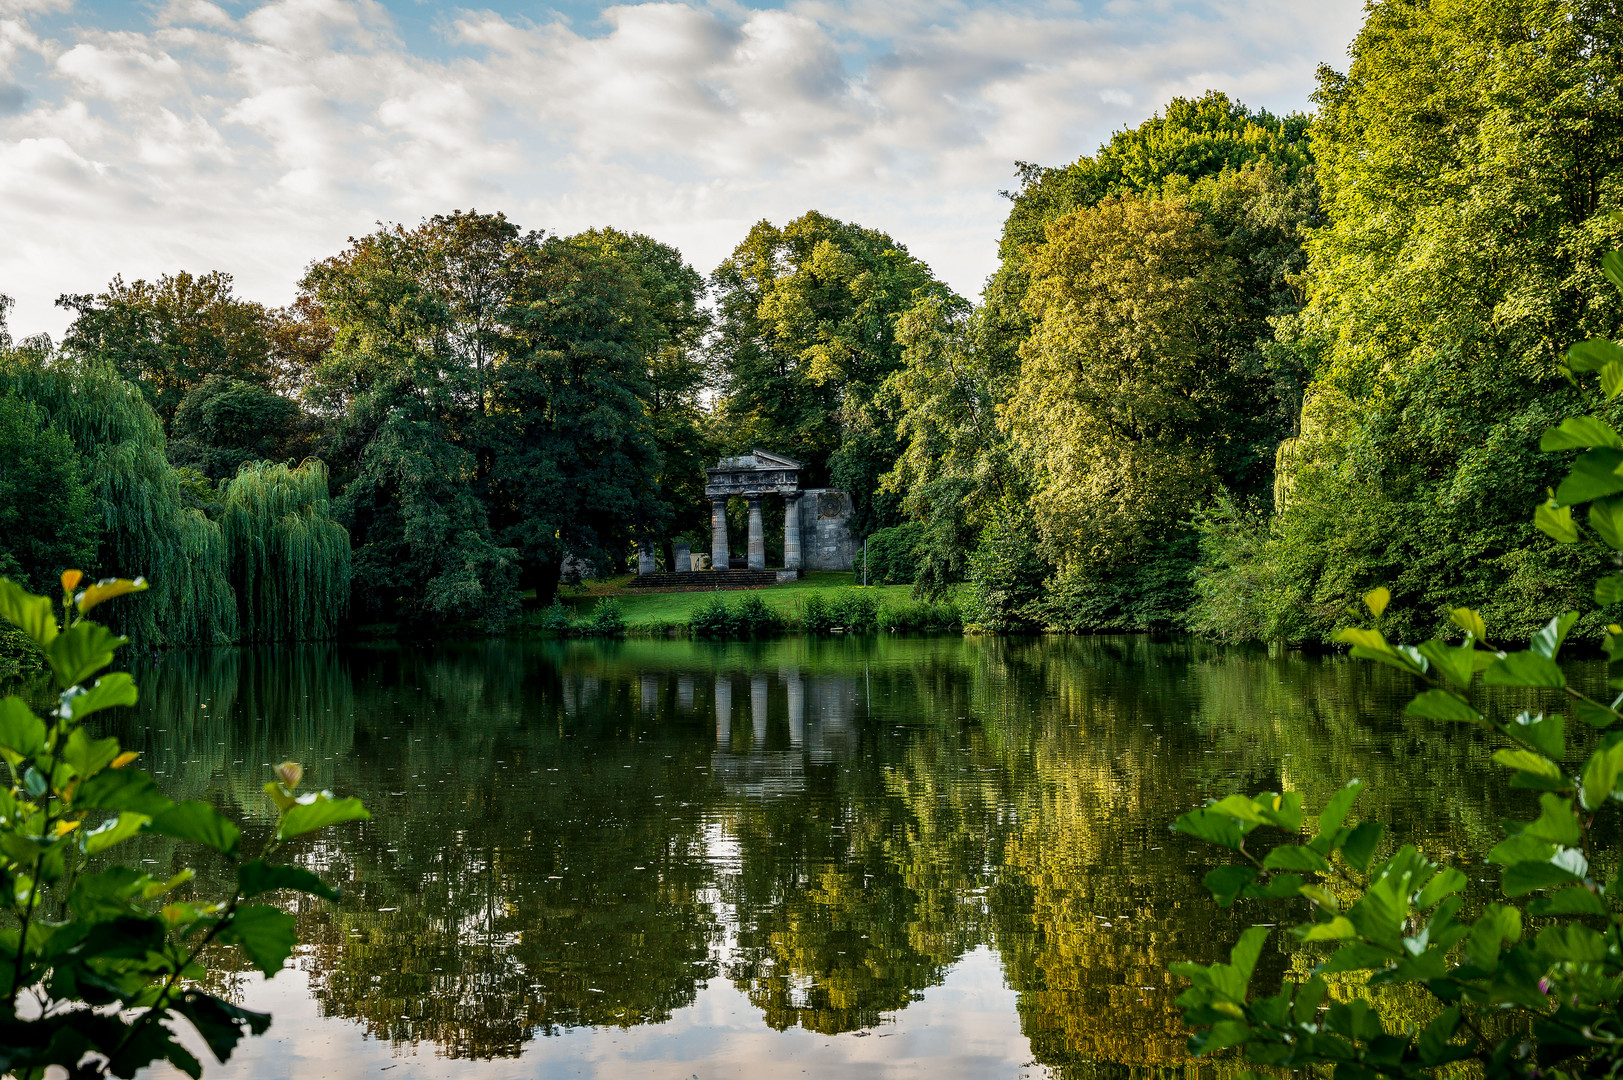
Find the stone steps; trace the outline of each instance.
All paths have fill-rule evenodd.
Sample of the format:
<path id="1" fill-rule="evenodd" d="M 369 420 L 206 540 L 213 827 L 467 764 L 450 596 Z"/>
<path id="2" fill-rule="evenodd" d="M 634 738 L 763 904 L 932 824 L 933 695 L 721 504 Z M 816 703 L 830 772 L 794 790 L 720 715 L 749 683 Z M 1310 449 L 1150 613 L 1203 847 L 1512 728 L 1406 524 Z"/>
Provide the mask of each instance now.
<path id="1" fill-rule="evenodd" d="M 691 591 L 724 588 L 748 588 L 769 586 L 777 583 L 779 570 L 773 569 L 755 570 L 741 569 L 731 569 L 723 571 L 662 572 L 637 575 L 626 585 L 630 588 Z"/>

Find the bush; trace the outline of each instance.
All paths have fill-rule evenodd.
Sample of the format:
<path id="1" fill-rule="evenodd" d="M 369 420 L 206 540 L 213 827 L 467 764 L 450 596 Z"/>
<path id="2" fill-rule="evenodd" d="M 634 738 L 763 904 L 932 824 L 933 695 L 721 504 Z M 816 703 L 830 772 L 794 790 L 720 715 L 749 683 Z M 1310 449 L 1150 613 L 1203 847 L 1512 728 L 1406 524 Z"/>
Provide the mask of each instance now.
<path id="1" fill-rule="evenodd" d="M 873 593 L 853 588 L 836 592 L 830 605 L 830 616 L 836 628 L 853 633 L 868 633 L 878 629 L 878 599 Z"/>
<path id="2" fill-rule="evenodd" d="M 1026 609 L 1042 626 L 1065 633 L 1162 631 L 1185 628 L 1193 599 L 1193 582 L 1199 547 L 1195 537 L 1186 536 L 1143 547 L 1135 557 L 1112 566 L 1075 565 L 1061 570 L 1045 583 L 1042 597 Z"/>
<path id="3" fill-rule="evenodd" d="M 942 631 L 958 629 L 963 625 L 963 613 L 957 604 L 950 600 L 940 602 L 912 601 L 882 608 L 878 613 L 877 622 L 878 628 L 887 632 L 910 631 Z"/>
<path id="4" fill-rule="evenodd" d="M 765 636 L 782 629 L 782 621 L 758 593 L 750 592 L 741 597 L 733 614 L 735 632 L 738 636 L 747 637 Z"/>
<path id="5" fill-rule="evenodd" d="M 59 697 L 38 713 L 20 696 L 0 699 L 0 752 L 7 762 L 0 820 L 0 906 L 6 909 L 0 980 L 5 988 L 0 1053 L 7 1076 L 130 1077 L 158 1060 L 196 1077 L 202 1066 L 177 1036 L 177 1028 L 194 1028 L 222 1063 L 244 1036 L 264 1033 L 272 1017 L 243 1009 L 209 990 L 223 981 L 205 968 L 220 947 L 233 947 L 268 979 L 281 971 L 295 949 L 297 925 L 294 915 L 255 898 L 289 891 L 335 900 L 339 893 L 306 868 L 268 861 L 284 843 L 327 826 L 368 817 L 358 799 L 336 799 L 326 792 L 296 793 L 304 770 L 286 762 L 263 788 L 277 813 L 256 854 L 241 852 L 241 830 L 206 802 L 169 800 L 113 738 L 95 738 L 87 720 L 100 711 L 135 703 L 138 688 L 127 672 L 102 673 L 125 641 L 84 616 L 102 602 L 145 588 L 144 582 L 106 579 L 73 595 L 84 575 L 73 570 L 61 576 L 61 607 L 0 577 L 0 616 L 26 634 L 47 659 Z M 198 897 L 190 868 L 160 880 L 139 869 L 107 862 L 105 852 L 142 834 L 154 833 L 208 848 L 232 870 L 235 883 L 224 897 Z"/>
<path id="6" fill-rule="evenodd" d="M 573 618 L 570 609 L 556 597 L 549 606 L 542 611 L 536 623 L 544 631 L 563 636 L 569 634 L 573 628 Z"/>
<path id="7" fill-rule="evenodd" d="M 606 597 L 599 599 L 588 617 L 582 624 L 579 632 L 585 636 L 604 637 L 623 637 L 626 632 L 626 620 L 622 606 L 614 599 Z"/>
<path id="8" fill-rule="evenodd" d="M 832 632 L 835 625 L 830 606 L 821 592 L 813 592 L 806 597 L 801 606 L 801 627 L 807 634 L 823 635 Z"/>
<path id="9" fill-rule="evenodd" d="M 867 585 L 910 584 L 915 581 L 921 556 L 921 549 L 927 538 L 927 528 L 921 523 L 909 523 L 876 531 L 867 538 L 866 550 Z M 857 583 L 863 581 L 864 556 L 860 553 L 852 563 Z"/>
<path id="10" fill-rule="evenodd" d="M 728 639 L 737 636 L 736 623 L 733 613 L 720 592 L 711 594 L 689 617 L 688 626 L 691 633 L 696 637 L 711 639 Z"/>
<path id="11" fill-rule="evenodd" d="M 974 603 L 974 622 L 992 632 L 1021 632 L 1038 628 L 1042 620 L 1035 607 L 1043 593 L 1043 584 L 1053 569 L 1040 554 L 1034 531 L 1029 522 L 1013 514 L 1006 514 L 986 530 L 970 559 L 970 578 Z"/>
<path id="12" fill-rule="evenodd" d="M 1532 637 L 1532 648 L 1511 652 L 1489 644 L 1491 624 L 1475 609 L 1454 606 L 1446 615 L 1453 630 L 1415 646 L 1390 644 L 1385 631 L 1415 623 L 1415 614 L 1389 610 L 1393 593 L 1382 585 L 1363 597 L 1374 627 L 1345 627 L 1334 634 L 1358 657 L 1394 668 L 1423 686 L 1404 711 L 1410 719 L 1469 724 L 1502 745 L 1491 757 L 1513 773 L 1508 785 L 1538 793 L 1536 819 L 1503 821 L 1506 838 L 1486 855 L 1499 867 L 1503 901 L 1466 907 L 1466 891 L 1480 865 L 1440 866 L 1408 844 L 1376 862 L 1385 826 L 1372 820 L 1346 824 L 1363 785 L 1354 779 L 1328 800 L 1307 842 L 1301 793 L 1233 794 L 1179 817 L 1173 828 L 1238 856 L 1206 874 L 1204 882 L 1221 907 L 1247 900 L 1308 904 L 1309 918 L 1290 930 L 1303 953 L 1271 968 L 1286 973 L 1277 995 L 1252 995 L 1249 986 L 1274 920 L 1245 930 L 1226 964 L 1173 966 L 1193 984 L 1179 997 L 1196 1055 L 1228 1048 L 1271 1070 L 1354 1077 L 1411 1078 L 1442 1073 L 1490 1077 L 1611 1077 L 1623 1070 L 1623 876 L 1618 876 L 1616 804 L 1623 799 L 1623 699 L 1607 701 L 1623 686 L 1623 626 L 1611 624 L 1602 638 L 1610 675 L 1598 701 L 1569 683 L 1556 659 L 1581 617 L 1575 610 L 1558 615 Z M 1603 418 L 1572 417 L 1545 431 L 1539 445 L 1548 452 L 1585 451 L 1533 517 L 1534 526 L 1568 550 L 1583 548 L 1614 566 L 1623 546 L 1623 439 Z M 1599 338 L 1574 347 L 1565 358 L 1575 379 L 1597 370 L 1604 388 L 1623 386 L 1623 347 Z M 1613 572 L 1593 583 L 1594 603 L 1602 609 L 1623 599 L 1623 574 Z M 1575 731 L 1560 713 L 1517 709 L 1504 699 L 1512 687 L 1549 706 L 1559 697 Z M 1605 274 L 1623 290 L 1623 252 L 1605 259 Z M 1411 1022 L 1421 994 L 1429 994 L 1423 1028 Z M 1586 518 L 1574 520 L 1572 507 L 1586 504 Z M 1584 728 L 1611 730 L 1597 739 Z"/>

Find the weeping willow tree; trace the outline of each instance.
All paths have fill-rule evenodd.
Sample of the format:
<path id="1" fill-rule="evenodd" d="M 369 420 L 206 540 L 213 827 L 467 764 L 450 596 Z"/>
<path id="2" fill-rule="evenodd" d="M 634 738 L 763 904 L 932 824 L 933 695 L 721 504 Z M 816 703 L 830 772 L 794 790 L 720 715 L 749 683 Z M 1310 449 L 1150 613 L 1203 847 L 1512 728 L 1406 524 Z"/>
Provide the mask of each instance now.
<path id="1" fill-rule="evenodd" d="M 142 646 L 227 644 L 237 637 L 237 606 L 227 574 L 226 553 L 220 527 L 198 510 L 184 506 L 177 476 L 166 455 L 166 442 L 159 420 L 136 387 L 99 360 L 19 351 L 0 352 L 0 392 L 9 391 L 43 409 L 56 429 L 66 434 L 86 462 L 103 527 L 95 567 L 83 567 L 99 576 L 146 577 L 152 586 L 141 602 L 117 606 L 108 620 Z"/>
<path id="2" fill-rule="evenodd" d="M 237 593 L 243 641 L 330 640 L 347 609 L 350 594 L 351 550 L 348 532 L 331 519 L 326 466 L 313 458 L 294 468 L 267 462 L 245 463 L 226 489 L 221 524 L 229 555 L 230 579 Z"/>

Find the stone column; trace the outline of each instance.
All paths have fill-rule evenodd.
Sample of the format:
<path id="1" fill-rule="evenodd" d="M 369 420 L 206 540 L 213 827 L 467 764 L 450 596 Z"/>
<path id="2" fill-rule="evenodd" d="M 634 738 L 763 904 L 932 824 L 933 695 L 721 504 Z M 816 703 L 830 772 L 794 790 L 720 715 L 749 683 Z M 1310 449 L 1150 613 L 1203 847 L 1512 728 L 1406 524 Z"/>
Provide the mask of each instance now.
<path id="1" fill-rule="evenodd" d="M 726 498 L 712 498 L 712 570 L 729 570 L 729 552 L 726 517 Z"/>
<path id="2" fill-rule="evenodd" d="M 762 500 L 758 496 L 748 499 L 749 512 L 748 553 L 748 568 L 752 570 L 762 570 L 766 567 L 762 510 Z"/>
<path id="3" fill-rule="evenodd" d="M 805 700 L 804 687 L 798 671 L 792 671 L 786 678 L 789 728 L 791 749 L 799 749 L 803 745 L 805 732 Z"/>
<path id="4" fill-rule="evenodd" d="M 654 544 L 649 541 L 639 542 L 638 555 L 638 575 L 651 574 L 657 570 L 656 554 Z"/>
<path id="5" fill-rule="evenodd" d="M 718 748 L 725 750 L 730 748 L 731 709 L 732 699 L 732 684 L 730 676 L 719 676 L 714 685 L 716 734 Z"/>
<path id="6" fill-rule="evenodd" d="M 764 750 L 767 737 L 768 722 L 769 686 L 766 675 L 754 675 L 751 679 L 751 715 L 753 731 L 752 751 Z"/>
<path id="7" fill-rule="evenodd" d="M 691 546 L 685 541 L 678 541 L 673 544 L 673 556 L 675 564 L 672 568 L 674 572 L 691 572 L 692 568 Z"/>
<path id="8" fill-rule="evenodd" d="M 801 497 L 798 492 L 785 496 L 784 568 L 797 571 L 802 567 L 801 544 L 800 503 Z"/>

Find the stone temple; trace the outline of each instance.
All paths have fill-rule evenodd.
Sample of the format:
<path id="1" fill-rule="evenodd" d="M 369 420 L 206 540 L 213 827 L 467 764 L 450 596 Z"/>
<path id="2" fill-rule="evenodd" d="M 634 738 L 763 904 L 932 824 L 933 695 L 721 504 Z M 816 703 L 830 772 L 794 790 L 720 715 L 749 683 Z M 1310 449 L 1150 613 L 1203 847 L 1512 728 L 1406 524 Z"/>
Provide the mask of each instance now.
<path id="1" fill-rule="evenodd" d="M 757 448 L 743 455 L 721 459 L 715 467 L 707 469 L 706 495 L 711 501 L 712 529 L 710 563 L 712 572 L 748 571 L 749 583 L 768 570 L 762 506 L 767 498 L 783 498 L 785 511 L 783 566 L 776 568 L 778 580 L 790 580 L 804 570 L 849 570 L 860 546 L 848 528 L 853 506 L 849 493 L 833 488 L 802 488 L 798 477 L 804 463 Z M 749 502 L 747 556 L 743 567 L 731 559 L 725 507 L 731 497 L 742 497 Z M 667 579 L 676 575 L 656 574 L 652 543 L 643 546 L 639 559 L 639 578 Z M 687 544 L 675 545 L 676 573 L 693 572 Z"/>

